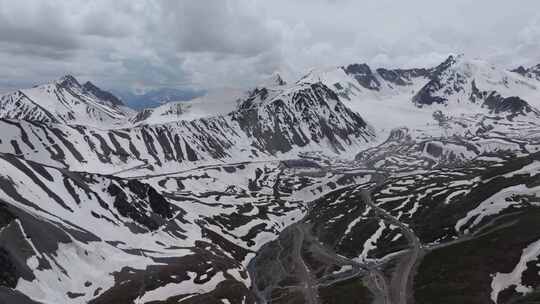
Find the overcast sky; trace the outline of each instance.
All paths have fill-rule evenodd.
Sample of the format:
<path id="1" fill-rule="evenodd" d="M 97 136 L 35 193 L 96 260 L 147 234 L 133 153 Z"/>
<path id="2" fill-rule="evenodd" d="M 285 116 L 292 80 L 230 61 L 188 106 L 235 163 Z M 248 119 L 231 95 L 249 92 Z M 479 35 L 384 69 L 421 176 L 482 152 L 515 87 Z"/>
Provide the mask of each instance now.
<path id="1" fill-rule="evenodd" d="M 278 71 L 290 78 L 297 77 L 312 68 L 360 62 L 367 62 L 375 66 L 394 67 L 431 66 L 441 61 L 450 53 L 465 53 L 470 56 L 481 57 L 506 67 L 540 63 L 540 0 L 457 0 L 449 1 L 415 0 L 197 0 L 0 0 L 0 89 L 30 85 L 54 79 L 69 73 L 107 88 L 127 89 L 165 86 L 183 88 L 248 87 Z"/>

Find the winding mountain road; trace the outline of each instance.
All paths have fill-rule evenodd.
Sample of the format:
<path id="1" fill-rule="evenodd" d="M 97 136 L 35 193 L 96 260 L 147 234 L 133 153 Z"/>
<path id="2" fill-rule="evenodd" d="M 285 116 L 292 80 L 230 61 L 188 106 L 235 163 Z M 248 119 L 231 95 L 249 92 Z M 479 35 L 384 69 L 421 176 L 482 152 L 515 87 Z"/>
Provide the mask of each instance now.
<path id="1" fill-rule="evenodd" d="M 339 255 L 331 248 L 320 243 L 311 228 L 308 218 L 313 209 L 309 205 L 306 217 L 302 220 L 286 228 L 275 241 L 276 246 L 264 246 L 250 265 L 250 270 L 253 286 L 257 286 L 254 291 L 261 303 L 281 303 L 281 298 L 272 298 L 272 290 L 280 290 L 286 293 L 292 292 L 301 293 L 304 303 L 315 304 L 321 303 L 318 292 L 321 287 L 327 288 L 354 278 L 363 278 L 375 296 L 375 303 L 392 304 L 407 304 L 411 294 L 411 280 L 415 266 L 425 250 L 418 237 L 412 229 L 384 209 L 376 205 L 372 198 L 371 190 L 361 186 L 352 186 L 342 189 L 344 196 L 358 200 L 363 204 L 372 209 L 376 216 L 387 223 L 398 227 L 402 234 L 408 241 L 409 247 L 390 259 L 383 261 L 365 263 Z M 330 276 L 316 278 L 314 271 L 304 259 L 301 246 L 307 243 L 312 244 L 308 247 L 312 254 L 323 256 L 328 263 L 334 263 L 338 265 L 352 265 L 352 270 Z M 383 272 L 383 268 L 390 261 L 397 261 L 391 280 Z M 279 283 L 292 274 L 294 277 L 293 284 L 284 286 Z M 293 264 L 294 273 L 282 273 L 276 272 L 271 269 L 288 269 Z M 379 178 L 374 184 L 380 184 L 384 179 Z M 265 282 L 260 291 L 261 286 L 259 282 Z M 269 255 L 276 258 L 268 259 Z M 260 256 L 264 259 L 256 260 Z"/>
<path id="2" fill-rule="evenodd" d="M 392 280 L 390 288 L 390 296 L 392 304 L 407 304 L 408 294 L 409 280 L 412 276 L 411 273 L 419 258 L 423 250 L 423 247 L 419 239 L 413 230 L 405 224 L 374 203 L 370 191 L 366 189 L 359 189 L 361 196 L 365 203 L 371 207 L 381 218 L 392 224 L 397 226 L 410 243 L 411 248 L 404 260 L 398 265 L 398 269 L 395 271 L 396 277 Z"/>

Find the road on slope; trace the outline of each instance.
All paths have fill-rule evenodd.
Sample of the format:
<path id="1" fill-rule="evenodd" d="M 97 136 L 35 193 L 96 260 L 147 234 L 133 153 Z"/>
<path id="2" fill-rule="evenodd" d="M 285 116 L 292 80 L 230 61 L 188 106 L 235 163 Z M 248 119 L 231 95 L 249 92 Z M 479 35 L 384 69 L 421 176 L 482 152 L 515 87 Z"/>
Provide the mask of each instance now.
<path id="1" fill-rule="evenodd" d="M 410 279 L 412 276 L 412 271 L 423 251 L 423 247 L 418 237 L 413 230 L 383 209 L 375 204 L 372 199 L 371 192 L 366 189 L 359 189 L 362 198 L 364 202 L 375 210 L 378 215 L 383 219 L 396 226 L 400 229 L 411 245 L 411 250 L 407 253 L 408 257 L 405 257 L 403 261 L 399 264 L 395 272 L 396 276 L 392 280 L 391 285 L 390 298 L 393 299 L 392 303 L 397 304 L 406 304 L 408 299 L 408 294 L 407 292 L 410 286 Z"/>
<path id="2" fill-rule="evenodd" d="M 294 299 L 302 298 L 301 302 L 315 304 L 320 303 L 319 294 L 319 288 L 330 288 L 344 282 L 357 278 L 364 281 L 375 297 L 375 303 L 394 304 L 406 304 L 411 296 L 411 280 L 414 268 L 423 253 L 424 249 L 419 239 L 413 230 L 373 202 L 371 191 L 365 188 L 366 184 L 348 186 L 334 191 L 343 192 L 343 197 L 354 197 L 373 210 L 377 217 L 389 224 L 397 226 L 407 240 L 410 248 L 399 253 L 388 260 L 365 263 L 361 263 L 338 254 L 331 248 L 322 244 L 311 228 L 313 223 L 308 222 L 309 216 L 313 209 L 313 205 L 308 205 L 306 216 L 300 221 L 291 225 L 282 231 L 277 239 L 262 247 L 248 267 L 252 281 L 253 292 L 258 296 L 260 303 L 296 303 Z M 320 277 L 316 277 L 312 264 L 306 262 L 302 247 L 309 247 L 309 255 L 324 256 L 327 265 L 351 265 L 353 270 L 334 275 Z M 388 280 L 382 270 L 390 259 L 397 262 L 392 278 Z M 379 185 L 385 180 L 381 175 L 373 178 L 371 185 Z M 316 210 L 321 213 L 325 210 Z"/>

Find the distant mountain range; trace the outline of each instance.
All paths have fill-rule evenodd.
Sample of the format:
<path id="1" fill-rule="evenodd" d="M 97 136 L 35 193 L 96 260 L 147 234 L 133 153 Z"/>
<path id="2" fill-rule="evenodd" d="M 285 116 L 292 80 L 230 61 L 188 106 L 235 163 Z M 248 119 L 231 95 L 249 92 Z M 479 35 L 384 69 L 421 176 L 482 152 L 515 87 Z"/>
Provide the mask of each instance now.
<path id="1" fill-rule="evenodd" d="M 172 101 L 188 101 L 201 96 L 205 95 L 206 91 L 202 90 L 184 89 L 164 88 L 159 89 L 155 89 L 147 91 L 141 94 L 138 94 L 130 92 L 113 90 L 113 93 L 119 97 L 128 107 L 138 110 L 149 108 L 154 108 Z"/>

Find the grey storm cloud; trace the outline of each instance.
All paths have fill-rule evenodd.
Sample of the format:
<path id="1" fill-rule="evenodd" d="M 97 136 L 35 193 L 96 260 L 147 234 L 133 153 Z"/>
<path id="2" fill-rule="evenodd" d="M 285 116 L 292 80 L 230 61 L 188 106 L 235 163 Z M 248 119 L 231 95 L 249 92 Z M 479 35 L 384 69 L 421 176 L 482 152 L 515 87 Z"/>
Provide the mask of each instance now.
<path id="1" fill-rule="evenodd" d="M 192 52 L 205 52 L 227 54 L 238 54 L 246 56 L 252 56 L 267 51 L 280 42 L 279 34 L 272 31 L 258 15 L 242 6 L 243 1 L 227 1 L 219 0 L 197 1 L 176 1 L 170 0 L 163 2 L 163 12 L 166 20 L 171 23 L 166 27 L 168 35 L 173 34 L 179 51 Z"/>
<path id="2" fill-rule="evenodd" d="M 63 18 L 57 18 L 58 9 L 44 2 L 35 3 L 35 6 L 29 7 L 22 5 L 13 5 L 14 2 L 0 1 L 0 48 L 9 53 L 16 54 L 25 54 L 31 56 L 39 56 L 55 58 L 66 56 L 72 51 L 80 47 L 78 38 L 63 22 Z"/>
<path id="3" fill-rule="evenodd" d="M 540 3 L 536 0 L 521 0 L 518 5 L 505 0 L 405 1 L 381 0 L 140 0 L 48 0 L 0 0 L 0 88 L 34 84 L 56 78 L 66 73 L 90 79 L 108 88 L 127 88 L 135 86 L 155 87 L 160 86 L 209 88 L 224 86 L 248 87 L 278 71 L 290 77 L 298 77 L 313 67 L 340 65 L 356 62 L 367 62 L 375 66 L 396 67 L 429 66 L 436 64 L 450 53 L 465 53 L 487 59 L 504 66 L 531 65 L 540 62 Z"/>

